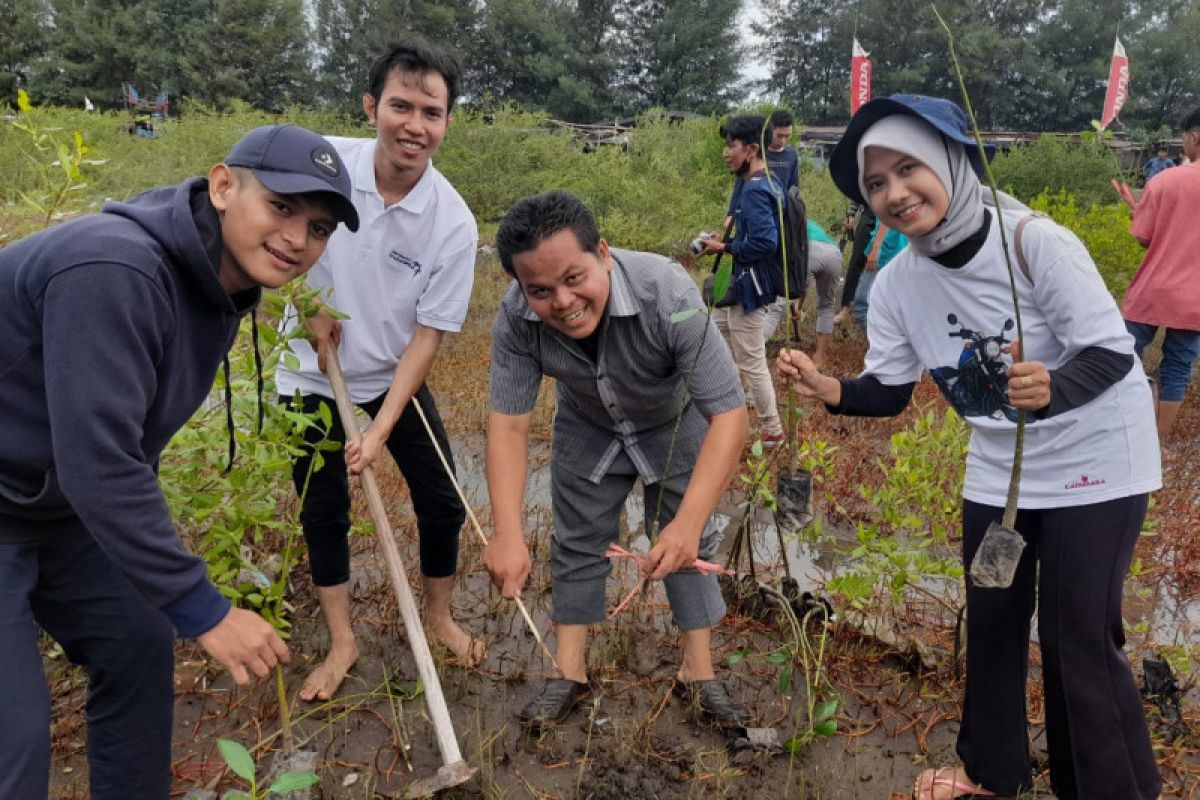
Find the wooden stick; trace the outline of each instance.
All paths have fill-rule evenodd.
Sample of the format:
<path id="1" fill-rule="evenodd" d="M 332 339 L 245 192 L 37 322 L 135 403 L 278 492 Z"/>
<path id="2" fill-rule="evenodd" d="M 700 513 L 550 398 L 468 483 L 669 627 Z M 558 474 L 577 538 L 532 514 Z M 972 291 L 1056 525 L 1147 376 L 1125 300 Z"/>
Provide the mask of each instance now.
<path id="1" fill-rule="evenodd" d="M 369 466 L 361 472 L 360 477 L 397 598 L 403 622 L 424 688 L 425 701 L 435 729 L 444 764 L 450 766 L 463 761 L 423 627 L 373 471 Z M 361 434 L 341 370 L 335 347 L 329 346 L 327 350 L 327 372 L 334 394 L 338 412 L 348 440 L 361 445 Z"/>
<path id="2" fill-rule="evenodd" d="M 488 540 L 469 503 L 439 443 L 435 434 L 426 417 L 418 398 L 414 396 L 411 401 L 417 411 L 443 466 L 459 497 L 470 519 L 473 529 L 484 547 L 488 546 Z M 517 596 L 514 600 L 528 627 L 555 669 L 561 671 L 529 613 L 521 597 Z"/>

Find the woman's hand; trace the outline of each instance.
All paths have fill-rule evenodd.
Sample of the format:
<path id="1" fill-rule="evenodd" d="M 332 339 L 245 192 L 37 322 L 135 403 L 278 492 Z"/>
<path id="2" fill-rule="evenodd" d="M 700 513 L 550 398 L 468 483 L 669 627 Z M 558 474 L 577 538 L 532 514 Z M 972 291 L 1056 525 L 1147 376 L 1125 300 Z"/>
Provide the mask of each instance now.
<path id="1" fill-rule="evenodd" d="M 781 377 L 790 382 L 796 394 L 802 397 L 814 398 L 832 406 L 839 405 L 841 398 L 841 385 L 838 380 L 824 375 L 803 351 L 784 348 L 780 350 L 777 360 L 777 366 Z"/>
<path id="2" fill-rule="evenodd" d="M 1010 352 L 1014 362 L 1007 372 L 1009 396 L 1009 401 L 1014 408 L 1027 411 L 1037 411 L 1048 406 L 1051 399 L 1050 389 L 1052 378 L 1044 363 L 1037 361 L 1022 361 L 1020 341 L 1016 340 L 1011 344 Z"/>

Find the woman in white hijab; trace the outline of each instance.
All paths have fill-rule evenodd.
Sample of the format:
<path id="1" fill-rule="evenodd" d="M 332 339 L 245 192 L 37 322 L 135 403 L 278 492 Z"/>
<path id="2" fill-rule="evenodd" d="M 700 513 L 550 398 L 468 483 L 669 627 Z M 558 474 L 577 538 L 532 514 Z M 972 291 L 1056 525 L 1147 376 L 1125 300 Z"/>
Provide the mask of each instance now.
<path id="1" fill-rule="evenodd" d="M 783 351 L 777 365 L 799 395 L 823 401 L 831 413 L 880 416 L 900 414 L 925 370 L 972 430 L 963 497 L 963 564 L 969 565 L 989 525 L 1002 519 L 1020 412 L 1028 418 L 1016 529 L 1026 542 L 1011 587 L 984 588 L 967 579 L 967 679 L 957 751 L 963 765 L 924 770 L 912 790 L 916 800 L 1014 796 L 1032 789 L 1026 703 L 1030 620 L 1037 607 L 1051 785 L 1059 800 L 1152 800 L 1162 789 L 1136 684 L 1123 650 L 1122 588 L 1147 507 L 1148 493 L 1162 485 L 1150 390 L 1116 305 L 1083 245 L 1069 232 L 1003 195 L 998 209 L 978 180 L 984 165 L 960 108 L 949 100 L 900 94 L 868 103 L 856 114 L 830 160 L 834 181 L 850 199 L 868 203 L 883 223 L 907 235 L 910 243 L 873 286 L 865 371 L 857 378 L 840 380 L 822 374 L 802 351 Z M 1000 234 L 1002 225 L 1019 271 L 1013 270 L 1025 341 L 1014 342 L 1012 283 Z"/>

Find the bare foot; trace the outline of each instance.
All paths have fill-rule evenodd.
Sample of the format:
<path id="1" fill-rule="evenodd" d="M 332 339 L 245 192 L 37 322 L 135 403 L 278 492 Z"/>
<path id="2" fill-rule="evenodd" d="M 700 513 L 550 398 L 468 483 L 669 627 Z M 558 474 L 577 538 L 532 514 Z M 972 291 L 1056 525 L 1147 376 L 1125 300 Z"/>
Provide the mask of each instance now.
<path id="1" fill-rule="evenodd" d="M 316 700 L 324 702 L 330 700 L 341 685 L 356 662 L 358 655 L 356 644 L 352 640 L 347 644 L 334 644 L 323 663 L 310 673 L 298 695 L 303 700 L 309 702 Z"/>
<path id="2" fill-rule="evenodd" d="M 913 800 L 950 800 L 961 797 L 989 797 L 995 794 L 972 782 L 963 768 L 943 767 L 926 770 L 919 775 L 912 792 Z"/>
<path id="3" fill-rule="evenodd" d="M 435 639 L 450 650 L 454 657 L 466 666 L 473 667 L 480 663 L 486 653 L 486 645 L 482 640 L 476 639 L 466 632 L 450 617 L 428 620 L 429 627 Z"/>

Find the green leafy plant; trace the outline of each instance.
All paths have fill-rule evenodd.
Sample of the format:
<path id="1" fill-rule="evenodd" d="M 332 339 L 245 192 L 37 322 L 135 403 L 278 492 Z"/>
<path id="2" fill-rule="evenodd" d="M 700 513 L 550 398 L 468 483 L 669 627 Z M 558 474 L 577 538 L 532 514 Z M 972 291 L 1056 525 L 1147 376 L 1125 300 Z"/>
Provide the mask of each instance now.
<path id="1" fill-rule="evenodd" d="M 1091 132 L 1084 132 L 1077 143 L 1056 135 L 1045 134 L 1034 140 L 997 154 L 991 165 L 999 186 L 1016 197 L 1029 198 L 1045 193 L 1054 194 L 1066 192 L 1074 196 L 1081 208 L 1110 204 L 1116 199 L 1110 183 L 1114 175 L 1114 164 L 1111 152 L 1102 139 Z"/>
<path id="2" fill-rule="evenodd" d="M 921 586 L 929 577 L 948 581 L 962 576 L 962 566 L 945 545 L 961 524 L 960 498 L 969 433 L 966 426 L 951 408 L 940 414 L 929 408 L 907 429 L 894 433 L 890 443 L 892 462 L 882 466 L 885 478 L 878 487 L 860 487 L 860 493 L 876 512 L 872 522 L 857 524 L 853 546 L 839 554 L 840 569 L 826 584 L 826 589 L 860 612 L 869 612 L 880 604 L 901 605 L 908 591 L 928 592 Z"/>
<path id="3" fill-rule="evenodd" d="M 265 800 L 270 794 L 283 794 L 315 786 L 320 780 L 314 772 L 285 772 L 260 792 L 253 758 L 247 749 L 238 742 L 223 738 L 218 740 L 218 749 L 229 768 L 237 775 L 249 783 L 249 792 L 226 795 L 232 800 Z"/>
<path id="4" fill-rule="evenodd" d="M 1110 291 L 1119 301 L 1145 255 L 1145 250 L 1129 232 L 1131 213 L 1125 203 L 1096 204 L 1088 206 L 1080 203 L 1076 196 L 1064 190 L 1053 193 L 1043 193 L 1032 199 L 1030 207 L 1048 214 L 1057 222 L 1072 231 L 1083 242 Z"/>
<path id="5" fill-rule="evenodd" d="M 45 120 L 34 108 L 25 89 L 18 89 L 18 113 L 11 123 L 13 128 L 27 135 L 32 152 L 25 151 L 27 163 L 31 164 L 38 177 L 36 188 L 18 192 L 21 199 L 39 214 L 42 225 L 49 225 L 63 210 L 71 193 L 77 193 L 86 186 L 81 166 L 103 164 L 105 161 L 85 158 L 91 151 L 81 131 L 75 130 L 69 144 L 61 141 L 53 134 L 56 129 L 46 124 Z"/>

